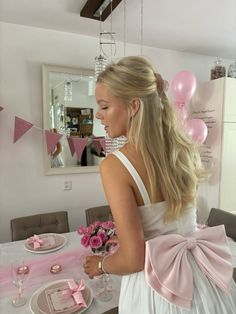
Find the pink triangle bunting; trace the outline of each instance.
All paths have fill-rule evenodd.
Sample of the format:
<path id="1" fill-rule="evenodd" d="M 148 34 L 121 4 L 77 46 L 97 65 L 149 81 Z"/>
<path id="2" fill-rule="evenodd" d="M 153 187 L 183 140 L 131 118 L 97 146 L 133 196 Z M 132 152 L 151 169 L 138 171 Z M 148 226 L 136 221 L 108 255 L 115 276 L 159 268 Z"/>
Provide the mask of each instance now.
<path id="1" fill-rule="evenodd" d="M 0 106 L 0 110 L 1 112 L 4 108 L 5 107 Z"/>
<path id="2" fill-rule="evenodd" d="M 14 134 L 14 143 L 21 137 L 31 128 L 32 128 L 33 124 L 20 118 L 16 116 L 15 115 L 15 119 Z"/>
<path id="3" fill-rule="evenodd" d="M 99 156 L 101 152 L 102 148 L 100 144 L 98 139 L 94 139 L 93 142 L 93 146 L 96 151 L 98 155 Z"/>
<path id="4" fill-rule="evenodd" d="M 93 140 L 93 145 L 98 155 L 100 155 L 100 154 L 102 150 L 103 149 L 105 153 L 105 138 L 96 138 L 94 139 Z"/>
<path id="5" fill-rule="evenodd" d="M 72 137 L 71 136 L 73 144 L 78 161 L 79 160 L 81 159 L 82 153 L 87 143 L 87 139 L 86 138 Z"/>
<path id="6" fill-rule="evenodd" d="M 54 149 L 56 145 L 59 141 L 61 139 L 62 135 L 51 131 L 46 130 L 45 133 L 47 145 L 47 151 L 49 155 Z"/>
<path id="7" fill-rule="evenodd" d="M 106 149 L 106 142 L 105 138 L 101 138 L 100 140 L 99 138 L 99 141 L 105 153 Z"/>
<path id="8" fill-rule="evenodd" d="M 70 136 L 71 137 L 67 137 L 67 139 L 71 153 L 72 157 L 74 155 L 75 151 L 75 147 L 74 146 L 72 137 Z"/>

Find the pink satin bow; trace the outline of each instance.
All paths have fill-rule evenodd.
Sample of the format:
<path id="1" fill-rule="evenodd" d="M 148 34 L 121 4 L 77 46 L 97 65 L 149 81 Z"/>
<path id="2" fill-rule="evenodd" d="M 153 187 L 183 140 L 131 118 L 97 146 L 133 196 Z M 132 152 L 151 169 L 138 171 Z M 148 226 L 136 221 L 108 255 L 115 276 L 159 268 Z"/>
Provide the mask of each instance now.
<path id="1" fill-rule="evenodd" d="M 28 239 L 27 238 L 27 242 L 30 244 L 33 244 L 33 248 L 36 249 L 37 249 L 42 246 L 43 242 L 43 239 L 40 239 L 38 235 L 35 235 L 33 236 Z"/>
<path id="2" fill-rule="evenodd" d="M 82 295 L 81 291 L 85 290 L 85 285 L 83 280 L 82 278 L 78 285 L 74 279 L 69 279 L 68 282 L 69 290 L 64 291 L 64 293 L 63 294 L 69 297 L 73 297 L 77 305 L 79 305 L 79 308 L 86 307 L 87 307 L 87 305 Z"/>
<path id="3" fill-rule="evenodd" d="M 184 308 L 190 309 L 191 305 L 193 290 L 193 280 L 192 269 L 188 259 L 187 251 L 190 251 L 198 266 L 212 282 L 225 292 L 229 291 L 233 271 L 232 258 L 228 246 L 224 225 L 199 230 L 190 237 L 185 237 L 178 234 L 173 234 L 161 235 L 146 242 L 145 271 L 146 282 L 159 294 L 170 302 Z"/>

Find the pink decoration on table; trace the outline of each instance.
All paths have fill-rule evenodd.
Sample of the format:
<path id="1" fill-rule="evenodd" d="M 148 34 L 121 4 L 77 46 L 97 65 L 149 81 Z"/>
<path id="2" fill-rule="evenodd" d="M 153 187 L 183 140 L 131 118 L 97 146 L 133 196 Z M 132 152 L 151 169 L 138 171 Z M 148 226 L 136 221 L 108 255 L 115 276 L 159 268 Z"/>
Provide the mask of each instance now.
<path id="1" fill-rule="evenodd" d="M 0 106 L 0 110 L 1 112 L 4 108 L 5 107 Z"/>
<path id="2" fill-rule="evenodd" d="M 187 252 L 190 251 L 198 266 L 208 278 L 212 282 L 225 292 L 229 291 L 232 278 L 233 267 L 232 264 L 232 257 L 229 250 L 224 225 L 203 229 L 196 232 L 190 237 L 185 237 L 178 234 L 173 234 L 161 235 L 146 242 L 145 274 L 147 283 L 159 294 L 165 298 L 170 302 L 185 308 L 190 309 L 191 305 L 193 290 L 193 281 L 192 270 L 187 257 Z"/>
<path id="3" fill-rule="evenodd" d="M 24 134 L 31 128 L 32 128 L 33 124 L 16 116 L 15 117 L 14 135 L 14 143 Z"/>
<path id="4" fill-rule="evenodd" d="M 71 297 L 72 296 L 76 303 L 80 308 L 85 307 L 87 307 L 87 305 L 82 295 L 81 291 L 85 290 L 85 285 L 83 279 L 80 280 L 79 284 L 76 283 L 74 279 L 69 279 L 68 282 L 69 290 L 64 291 L 63 294 L 64 295 L 67 297 Z"/>
<path id="5" fill-rule="evenodd" d="M 205 141 L 207 137 L 208 133 L 208 129 L 204 121 L 200 119 L 189 119 L 191 120 L 187 120 L 184 125 L 185 129 L 190 137 L 196 142 L 200 144 L 203 144 Z"/>
<path id="6" fill-rule="evenodd" d="M 197 84 L 196 77 L 189 71 L 185 70 L 176 74 L 173 79 L 171 84 L 171 88 L 174 99 L 176 106 L 181 107 L 187 104 L 193 95 L 196 89 Z"/>
<path id="7" fill-rule="evenodd" d="M 75 151 L 78 160 L 80 160 L 84 149 L 87 144 L 87 138 L 82 138 L 74 136 L 70 136 L 68 139 L 69 146 L 73 157 L 73 155 Z"/>
<path id="8" fill-rule="evenodd" d="M 29 268 L 29 273 L 27 277 L 27 281 L 25 283 L 25 287 L 28 289 L 37 285 L 41 284 L 41 280 L 42 276 L 48 276 L 48 279 L 55 280 L 55 276 L 58 276 L 58 274 L 52 274 L 50 271 L 52 266 L 55 265 L 55 262 L 60 265 L 62 269 L 59 274 L 65 274 L 69 273 L 76 277 L 79 273 L 81 278 L 87 279 L 87 275 L 84 273 L 83 266 L 84 261 L 86 257 L 89 253 L 88 249 L 82 247 L 74 249 L 61 253 L 50 254 L 46 256 L 35 258 L 31 260 L 27 260 L 25 265 Z M 13 293 L 15 288 L 12 284 L 11 265 L 1 266 L 0 264 L 0 298 L 5 295 L 10 295 Z"/>
<path id="9" fill-rule="evenodd" d="M 105 138 L 94 138 L 93 141 L 93 145 L 98 155 L 100 155 L 100 154 L 102 150 L 103 149 L 105 153 L 106 146 L 105 142 Z"/>
<path id="10" fill-rule="evenodd" d="M 101 222 L 97 221 L 92 224 L 91 224 L 87 227 L 80 226 L 77 230 L 78 234 L 82 235 L 81 240 L 81 244 L 85 247 L 91 247 L 92 251 L 97 253 L 105 251 L 107 247 L 106 245 L 108 240 L 112 238 L 115 234 L 115 226 L 113 222 L 111 221 Z"/>
<path id="11" fill-rule="evenodd" d="M 47 147 L 47 151 L 49 155 L 53 150 L 54 150 L 57 143 L 58 143 L 62 136 L 61 134 L 55 133 L 56 132 L 46 130 L 45 132 Z"/>
<path id="12" fill-rule="evenodd" d="M 35 250 L 41 247 L 42 246 L 44 241 L 37 235 L 35 235 L 27 239 L 28 244 L 33 244 L 33 246 L 34 250 Z"/>
<path id="13" fill-rule="evenodd" d="M 60 272 L 61 272 L 62 268 L 61 265 L 57 264 L 55 264 L 51 266 L 50 271 L 52 274 L 56 274 Z"/>

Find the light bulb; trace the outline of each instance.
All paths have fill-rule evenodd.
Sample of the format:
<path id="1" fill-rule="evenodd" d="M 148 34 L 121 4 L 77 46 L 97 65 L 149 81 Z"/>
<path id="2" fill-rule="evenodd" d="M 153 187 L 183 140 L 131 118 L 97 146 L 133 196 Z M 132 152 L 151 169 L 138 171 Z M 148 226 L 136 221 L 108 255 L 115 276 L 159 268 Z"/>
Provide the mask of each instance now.
<path id="1" fill-rule="evenodd" d="M 98 57 L 95 57 L 95 78 L 96 80 L 100 73 L 101 73 L 105 70 L 108 63 L 108 60 L 105 58 L 100 54 Z"/>

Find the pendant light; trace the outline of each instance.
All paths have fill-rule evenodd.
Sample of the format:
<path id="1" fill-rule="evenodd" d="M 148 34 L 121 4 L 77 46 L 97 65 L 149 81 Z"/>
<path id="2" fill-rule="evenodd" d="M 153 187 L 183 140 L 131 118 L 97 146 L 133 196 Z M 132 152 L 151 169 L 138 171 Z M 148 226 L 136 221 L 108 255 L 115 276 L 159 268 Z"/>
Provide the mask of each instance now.
<path id="1" fill-rule="evenodd" d="M 112 21 L 112 12 L 113 10 L 112 6 L 113 0 L 110 0 L 111 17 L 110 30 L 109 32 L 105 31 L 102 31 L 101 22 L 102 22 L 101 17 L 102 19 L 102 13 L 101 9 L 99 13 L 100 19 L 100 23 L 99 44 L 100 49 L 99 53 L 99 56 L 95 57 L 95 79 L 97 79 L 98 75 L 105 70 L 106 67 L 108 63 L 109 59 L 108 53 L 106 53 L 103 46 L 105 45 L 109 45 L 110 47 L 110 59 L 112 62 L 112 59 L 116 52 L 116 45 L 114 36 L 115 34 L 113 31 L 112 26 L 113 28 Z M 115 48 L 113 52 L 113 47 Z"/>

